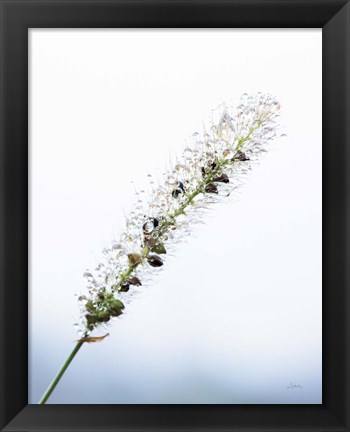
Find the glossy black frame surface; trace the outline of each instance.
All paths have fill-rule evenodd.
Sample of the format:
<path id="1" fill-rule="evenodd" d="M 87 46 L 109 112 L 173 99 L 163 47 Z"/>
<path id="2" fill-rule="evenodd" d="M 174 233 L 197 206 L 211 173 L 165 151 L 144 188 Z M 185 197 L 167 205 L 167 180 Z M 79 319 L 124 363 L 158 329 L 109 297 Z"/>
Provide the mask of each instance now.
<path id="1" fill-rule="evenodd" d="M 348 0 L 148 0 L 139 1 L 128 0 L 1 0 L 1 273 L 1 431 L 41 431 L 114 430 L 118 431 L 169 430 L 190 430 L 349 431 L 349 190 L 349 52 L 350 6 Z M 170 27 L 174 28 L 195 27 L 323 28 L 323 405 L 46 405 L 27 405 L 28 382 L 27 377 L 28 347 L 27 329 L 28 309 L 28 28 L 42 27 L 100 28 L 127 27 Z"/>

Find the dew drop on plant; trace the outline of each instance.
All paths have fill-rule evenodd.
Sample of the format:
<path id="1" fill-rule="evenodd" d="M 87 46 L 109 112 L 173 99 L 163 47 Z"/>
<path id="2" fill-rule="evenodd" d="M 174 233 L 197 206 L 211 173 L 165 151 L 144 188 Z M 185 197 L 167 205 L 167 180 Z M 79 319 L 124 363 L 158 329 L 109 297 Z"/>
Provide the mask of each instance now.
<path id="1" fill-rule="evenodd" d="M 135 193 L 135 204 L 126 219 L 126 226 L 118 239 L 111 242 L 111 247 L 103 250 L 103 262 L 96 267 L 97 278 L 88 270 L 84 273 L 90 298 L 78 300 L 83 317 L 81 327 L 86 329 L 87 324 L 84 313 L 85 302 L 98 300 L 101 293 L 110 292 L 118 300 L 118 286 L 124 279 L 120 276 L 131 270 L 128 255 L 133 254 L 140 256 L 145 252 L 145 246 L 152 247 L 160 242 L 168 252 L 174 250 L 174 244 L 191 234 L 191 226 L 196 223 L 202 223 L 203 214 L 213 203 L 224 201 L 225 197 L 232 195 L 237 196 L 236 188 L 244 183 L 245 176 L 252 168 L 253 163 L 264 150 L 266 145 L 275 135 L 279 105 L 273 97 L 264 95 L 250 96 L 245 92 L 241 97 L 239 107 L 234 111 L 223 105 L 212 111 L 209 121 L 209 134 L 205 129 L 202 133 L 196 132 L 185 141 L 184 151 L 168 169 L 163 171 L 163 181 L 157 189 L 153 186 Z M 229 176 L 229 183 L 208 179 L 209 167 L 218 161 L 225 162 L 225 169 L 214 173 L 218 178 L 223 173 Z M 139 277 L 142 283 L 160 270 L 137 264 L 130 274 Z M 241 149 L 250 160 L 232 161 L 237 152 L 237 143 L 249 134 L 249 138 L 244 141 Z M 215 184 L 218 193 L 202 193 L 208 181 Z M 123 294 L 127 303 L 138 290 L 132 289 Z M 147 174 L 148 183 L 154 185 L 152 174 Z M 269 120 L 265 122 L 266 114 L 269 114 Z M 99 306 L 105 312 L 107 306 Z M 287 136 L 282 133 L 281 138 Z M 192 199 L 187 202 L 188 196 Z"/>
<path id="2" fill-rule="evenodd" d="M 152 221 L 150 221 L 146 222 L 143 226 L 143 229 L 144 233 L 148 234 L 152 233 L 154 229 L 154 225 Z"/>
<path id="3" fill-rule="evenodd" d="M 177 182 L 176 178 L 174 176 L 170 175 L 169 177 L 168 175 L 167 181 L 168 185 L 171 185 L 172 186 L 176 184 Z"/>
<path id="4" fill-rule="evenodd" d="M 84 272 L 83 276 L 86 280 L 87 279 L 88 282 L 92 282 L 93 278 L 92 272 L 91 274 L 89 271 L 85 271 L 87 272 Z"/>

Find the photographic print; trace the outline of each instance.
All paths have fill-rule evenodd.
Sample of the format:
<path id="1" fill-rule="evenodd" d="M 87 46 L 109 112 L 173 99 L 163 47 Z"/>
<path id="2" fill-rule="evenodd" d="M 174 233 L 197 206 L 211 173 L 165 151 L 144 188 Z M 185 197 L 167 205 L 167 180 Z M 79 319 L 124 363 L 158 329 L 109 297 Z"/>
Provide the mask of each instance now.
<path id="1" fill-rule="evenodd" d="M 321 69 L 322 32 L 318 29 L 29 29 L 29 404 L 322 404 L 322 114 Z"/>

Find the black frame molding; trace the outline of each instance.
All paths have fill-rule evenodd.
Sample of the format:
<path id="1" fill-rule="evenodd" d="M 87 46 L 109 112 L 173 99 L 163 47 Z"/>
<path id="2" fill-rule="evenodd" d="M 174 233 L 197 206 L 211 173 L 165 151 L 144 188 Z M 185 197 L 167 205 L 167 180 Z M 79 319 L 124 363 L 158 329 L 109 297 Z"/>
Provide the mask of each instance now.
<path id="1" fill-rule="evenodd" d="M 350 6 L 348 0 L 1 0 L 1 10 L 1 217 L 1 334 L 0 429 L 6 431 L 44 431 L 112 430 L 125 431 L 167 430 L 326 431 L 332 432 L 350 431 L 349 370 L 349 189 L 349 154 Z M 28 350 L 27 326 L 28 284 L 28 28 L 51 28 L 93 28 L 150 28 L 154 27 L 191 28 L 245 28 L 323 28 L 323 40 L 323 405 L 46 405 L 27 405 L 28 382 L 27 378 Z"/>

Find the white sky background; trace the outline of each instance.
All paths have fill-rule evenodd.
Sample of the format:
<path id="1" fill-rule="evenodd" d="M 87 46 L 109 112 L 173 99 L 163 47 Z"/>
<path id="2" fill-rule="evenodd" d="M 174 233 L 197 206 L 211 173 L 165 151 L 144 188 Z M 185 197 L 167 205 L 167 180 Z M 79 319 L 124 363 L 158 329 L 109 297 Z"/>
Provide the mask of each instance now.
<path id="1" fill-rule="evenodd" d="M 49 401 L 53 403 L 321 403 L 321 30 L 33 30 L 29 31 L 30 73 L 30 313 L 29 331 L 30 361 L 30 403 L 36 403 L 60 366 L 72 349 L 77 335 L 73 327 L 78 311 L 74 294 L 84 292 L 83 271 L 98 264 L 102 249 L 124 228 L 124 214 L 134 200 L 134 186 L 144 187 L 148 173 L 160 173 L 168 162 L 170 154 L 180 154 L 186 138 L 201 127 L 213 108 L 244 93 L 267 92 L 275 94 L 281 102 L 287 139 L 276 141 L 235 198 L 213 208 L 188 242 L 178 245 L 176 255 L 168 258 L 160 275 L 127 309 L 125 315 L 111 325 L 109 337 L 102 343 L 83 346 Z M 304 388 L 287 389 L 291 382 Z"/>

